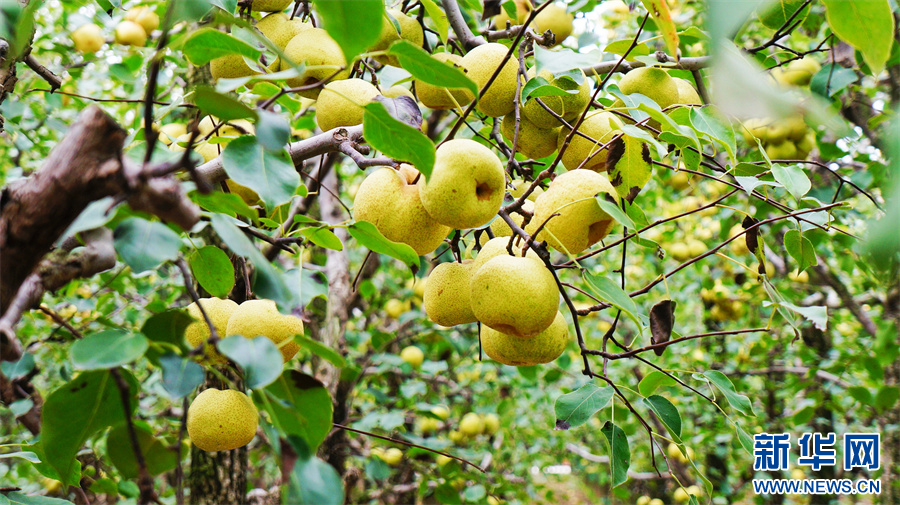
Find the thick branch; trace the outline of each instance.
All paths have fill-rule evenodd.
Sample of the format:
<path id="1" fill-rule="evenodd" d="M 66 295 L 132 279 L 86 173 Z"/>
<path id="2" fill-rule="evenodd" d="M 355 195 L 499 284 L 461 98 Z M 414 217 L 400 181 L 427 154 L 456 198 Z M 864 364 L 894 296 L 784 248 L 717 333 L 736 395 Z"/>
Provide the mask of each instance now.
<path id="1" fill-rule="evenodd" d="M 452 28 L 456 36 L 462 43 L 467 50 L 479 45 L 485 44 L 486 40 L 480 36 L 475 36 L 471 31 L 466 23 L 458 4 L 456 0 L 442 0 L 442 4 L 448 21 Z"/>

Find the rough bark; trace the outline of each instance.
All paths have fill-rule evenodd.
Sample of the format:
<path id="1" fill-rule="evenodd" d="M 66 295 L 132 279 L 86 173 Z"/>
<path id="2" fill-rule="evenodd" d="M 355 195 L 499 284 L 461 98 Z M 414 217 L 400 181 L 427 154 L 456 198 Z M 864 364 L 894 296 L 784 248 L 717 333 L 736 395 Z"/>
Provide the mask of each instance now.
<path id="1" fill-rule="evenodd" d="M 881 443 L 884 473 L 881 477 L 883 489 L 879 503 L 888 504 L 900 503 L 900 431 L 896 428 L 900 423 L 900 402 L 898 402 L 879 419 L 880 429 L 883 438 Z M 884 305 L 884 311 L 885 319 L 894 323 L 897 341 L 900 342 L 900 286 L 896 285 L 888 292 Z M 884 373 L 885 386 L 900 386 L 900 360 L 896 360 L 885 368 Z"/>

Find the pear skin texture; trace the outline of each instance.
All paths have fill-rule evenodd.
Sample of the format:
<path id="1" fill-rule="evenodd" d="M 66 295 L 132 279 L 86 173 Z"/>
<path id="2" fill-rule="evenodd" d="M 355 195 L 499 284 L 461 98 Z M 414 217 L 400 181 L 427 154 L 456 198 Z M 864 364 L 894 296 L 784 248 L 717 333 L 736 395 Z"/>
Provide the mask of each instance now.
<path id="1" fill-rule="evenodd" d="M 241 392 L 233 390 L 221 390 L 210 388 L 200 393 L 189 406 L 187 416 L 187 430 L 192 443 L 197 447 L 207 452 L 213 452 L 237 449 L 246 445 L 254 438 L 258 425 L 258 411 L 249 397 Z"/>
<path id="2" fill-rule="evenodd" d="M 530 158 L 535 159 L 543 158 L 552 154 L 556 151 L 559 128 L 541 128 L 524 117 L 520 117 L 518 142 L 516 144 L 516 151 L 521 153 Z M 504 116 L 500 127 L 501 133 L 511 148 L 513 146 L 515 133 L 515 116 L 514 112 Z"/>
<path id="3" fill-rule="evenodd" d="M 532 223 L 541 224 L 555 213 L 560 214 L 549 220 L 537 238 L 546 241 L 557 250 L 572 255 L 577 255 L 606 236 L 615 222 L 608 214 L 601 209 L 594 197 L 599 193 L 605 193 L 614 199 L 618 200 L 615 190 L 605 175 L 589 170 L 578 169 L 564 173 L 556 177 L 546 191 L 537 198 Z"/>
<path id="4" fill-rule="evenodd" d="M 249 338 L 265 337 L 274 342 L 279 349 L 285 362 L 289 361 L 299 350 L 299 345 L 292 340 L 295 335 L 304 334 L 303 322 L 298 318 L 290 315 L 284 315 L 278 312 L 275 302 L 271 300 L 248 300 L 239 305 L 232 314 L 228 322 L 225 334 L 226 336 L 239 335 Z"/>
<path id="5" fill-rule="evenodd" d="M 608 148 L 598 152 L 598 149 L 611 140 L 619 131 L 621 123 L 616 116 L 608 112 L 596 112 L 588 115 L 577 130 L 597 141 L 597 144 L 579 135 L 574 135 L 563 153 L 561 161 L 567 170 L 573 170 L 579 168 L 601 172 L 606 170 L 606 162 L 608 155 Z M 570 130 L 564 127 L 559 130 L 557 142 L 557 149 L 561 149 Z"/>
<path id="6" fill-rule="evenodd" d="M 438 223 L 458 229 L 476 228 L 488 223 L 499 211 L 505 191 L 505 176 L 503 165 L 497 156 L 488 148 L 472 140 L 466 139 L 455 139 L 446 142 L 437 148 L 435 164 L 430 179 L 419 187 L 419 194 L 426 210 Z"/>
<path id="7" fill-rule="evenodd" d="M 71 33 L 71 38 L 75 46 L 76 50 L 84 54 L 88 54 L 95 53 L 103 46 L 105 42 L 101 28 L 94 24 L 88 23 L 79 27 Z"/>
<path id="8" fill-rule="evenodd" d="M 230 299 L 210 298 L 202 298 L 198 300 L 209 317 L 212 324 L 220 338 L 225 335 L 228 322 L 238 304 Z M 191 348 L 195 348 L 207 341 L 211 335 L 209 328 L 196 302 L 187 306 L 188 313 L 195 321 L 186 326 L 184 336 Z M 207 344 L 204 349 L 211 363 L 223 363 L 227 360 L 216 351 L 215 347 Z"/>
<path id="9" fill-rule="evenodd" d="M 564 352 L 569 340 L 568 324 L 558 310 L 555 318 L 549 327 L 535 336 L 528 338 L 522 338 L 497 331 L 483 324 L 480 332 L 482 348 L 490 358 L 500 363 L 511 366 L 527 366 L 552 362 Z"/>
<path id="10" fill-rule="evenodd" d="M 243 57 L 238 54 L 230 54 L 210 60 L 210 72 L 213 78 L 217 80 L 221 78 L 237 78 L 251 76 L 258 73 L 248 66 Z"/>
<path id="11" fill-rule="evenodd" d="M 285 12 L 275 12 L 264 17 L 256 24 L 256 28 L 275 45 L 283 51 L 291 39 L 302 31 L 312 28 L 311 24 L 302 22 L 298 19 L 291 20 Z"/>
<path id="12" fill-rule="evenodd" d="M 555 38 L 554 46 L 562 43 L 573 31 L 573 15 L 567 12 L 565 8 L 556 4 L 548 6 L 536 15 L 533 22 L 536 33 L 543 33 L 549 30 L 554 34 Z"/>
<path id="13" fill-rule="evenodd" d="M 125 20 L 117 25 L 115 29 L 115 41 L 121 45 L 142 47 L 146 44 L 147 38 L 147 33 L 141 25 L 133 21 Z"/>
<path id="14" fill-rule="evenodd" d="M 353 216 L 356 221 L 369 221 L 389 240 L 404 243 L 410 246 L 421 256 L 433 251 L 440 245 L 450 232 L 450 228 L 439 223 L 428 214 L 420 198 L 419 190 L 425 179 L 420 176 L 417 184 L 411 184 L 419 174 L 415 169 L 407 165 L 402 165 L 399 172 L 390 168 L 380 168 L 368 175 L 357 191 L 354 201 Z"/>
<path id="15" fill-rule="evenodd" d="M 473 261 L 466 260 L 461 263 L 453 262 L 442 263 L 433 269 L 425 288 L 423 304 L 426 314 L 431 321 L 446 327 L 475 322 L 476 320 L 471 308 L 469 292 L 472 273 Z"/>
<path id="16" fill-rule="evenodd" d="M 410 42 L 418 47 L 422 47 L 424 40 L 424 33 L 422 27 L 414 17 L 408 16 L 401 11 L 396 9 L 387 9 L 383 18 L 382 29 L 376 42 L 370 49 L 370 51 L 386 51 L 394 43 L 402 39 Z M 374 58 L 383 64 L 399 67 L 399 62 L 395 56 L 382 55 Z M 400 28 L 399 34 L 389 16 L 395 19 Z"/>
<path id="17" fill-rule="evenodd" d="M 363 124 L 364 106 L 380 94 L 377 88 L 370 83 L 361 79 L 355 78 L 331 82 L 325 85 L 318 97 L 316 107 L 316 123 L 322 131 L 327 131 L 340 126 L 353 126 Z"/>
<path id="18" fill-rule="evenodd" d="M 674 78 L 678 92 L 678 99 L 677 103 L 684 105 L 702 105 L 702 101 L 699 95 L 692 85 L 688 80 L 680 78 Z"/>
<path id="19" fill-rule="evenodd" d="M 284 11 L 294 0 L 253 0 L 251 4 L 251 11 L 273 12 Z"/>
<path id="20" fill-rule="evenodd" d="M 430 84 L 417 80 L 416 79 L 415 84 L 416 93 L 420 101 L 427 107 L 438 110 L 444 110 L 453 109 L 466 106 L 471 102 L 471 94 L 461 89 L 450 89 Z M 462 57 L 456 54 L 446 52 L 434 54 L 432 57 L 436 60 L 458 66 Z"/>
<path id="21" fill-rule="evenodd" d="M 639 93 L 653 100 L 663 109 L 679 102 L 679 96 L 678 87 L 674 79 L 663 69 L 651 67 L 640 67 L 629 72 L 620 80 L 619 87 L 622 92 L 627 95 L 635 93 Z"/>
<path id="22" fill-rule="evenodd" d="M 544 108 L 537 100 L 537 98 L 530 98 L 521 109 L 521 114 L 535 125 L 542 128 L 553 128 L 561 126 L 562 122 Z M 563 97 L 559 96 L 541 96 L 540 101 L 554 112 L 557 116 L 563 116 L 565 112 L 564 107 Z M 542 78 L 551 84 L 554 84 L 555 79 L 552 73 L 546 70 L 542 70 L 538 76 Z M 526 71 L 526 76 L 529 80 L 535 77 L 535 66 Z"/>
<path id="23" fill-rule="evenodd" d="M 167 145 L 171 144 L 172 140 L 178 138 L 178 137 L 187 134 L 186 125 L 181 123 L 169 123 L 158 128 L 160 142 L 161 141 Z"/>
<path id="24" fill-rule="evenodd" d="M 543 331 L 552 323 L 558 311 L 559 294 L 553 275 L 542 262 L 529 257 L 521 258 L 501 254 L 488 260 L 473 275 L 470 286 L 472 310 L 479 321 L 495 330 L 522 338 L 534 336 Z"/>
<path id="25" fill-rule="evenodd" d="M 483 114 L 493 117 L 501 117 L 513 111 L 515 107 L 515 100 L 517 84 L 518 65 L 515 56 L 507 59 L 497 77 L 478 102 L 477 110 Z M 487 43 L 474 48 L 460 60 L 460 64 L 466 71 L 468 77 L 475 82 L 479 90 L 483 89 L 491 77 L 504 59 L 508 50 L 506 46 L 498 43 Z"/>
<path id="26" fill-rule="evenodd" d="M 577 84 L 574 80 L 560 78 L 553 81 L 555 85 L 566 90 L 573 90 L 577 89 L 578 93 L 572 93 L 562 97 L 564 114 L 562 115 L 566 121 L 571 122 L 580 116 L 591 100 L 591 88 L 589 79 L 581 71 L 581 74 L 584 78 L 581 84 Z"/>
<path id="27" fill-rule="evenodd" d="M 473 274 L 492 258 L 502 255 L 509 256 L 507 248 L 509 241 L 509 237 L 495 237 L 484 244 L 473 262 Z M 514 256 L 521 257 L 521 252 L 523 244 L 518 238 L 513 244 L 512 250 Z M 539 257 L 533 250 L 529 248 L 526 253 L 526 257 L 541 261 Z"/>
<path id="28" fill-rule="evenodd" d="M 503 218 L 498 217 L 491 223 L 490 227 L 495 237 L 508 237 L 512 235 L 512 230 Z M 511 213 L 510 216 L 519 227 L 523 227 L 524 216 L 518 213 Z M 522 209 L 533 214 L 534 203 L 530 200 L 527 199 L 523 202 Z"/>
<path id="29" fill-rule="evenodd" d="M 327 78 L 333 74 L 341 67 L 347 67 L 346 61 L 342 51 L 338 45 L 323 28 L 310 28 L 299 33 L 290 40 L 284 50 L 285 55 L 290 61 L 307 66 L 301 75 L 287 80 L 289 86 L 296 87 L 313 84 Z M 316 99 L 321 91 L 321 86 L 312 89 L 298 92 L 299 95 L 307 98 Z M 331 79 L 333 80 L 346 79 L 350 73 L 350 68 L 345 68 Z M 293 67 L 290 62 L 282 60 L 280 66 L 280 70 L 286 70 Z"/>

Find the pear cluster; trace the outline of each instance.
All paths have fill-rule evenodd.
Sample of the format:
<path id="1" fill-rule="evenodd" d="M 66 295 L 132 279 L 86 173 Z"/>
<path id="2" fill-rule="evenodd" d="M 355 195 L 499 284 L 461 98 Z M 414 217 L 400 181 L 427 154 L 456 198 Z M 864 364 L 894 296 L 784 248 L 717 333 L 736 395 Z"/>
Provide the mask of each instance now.
<path id="1" fill-rule="evenodd" d="M 114 41 L 121 45 L 143 47 L 151 33 L 159 27 L 160 20 L 156 12 L 150 6 L 136 6 L 126 12 L 123 20 L 116 25 L 114 32 Z M 102 27 L 92 23 L 88 23 L 78 27 L 70 35 L 76 50 L 84 54 L 92 54 L 98 51 L 105 43 Z"/>
<path id="2" fill-rule="evenodd" d="M 752 118 L 744 121 L 741 130 L 742 135 L 747 143 L 753 146 L 757 144 L 756 139 L 760 141 L 768 157 L 773 160 L 778 159 L 787 160 L 806 159 L 816 144 L 814 131 L 808 127 L 801 116 L 791 116 L 786 118 L 777 120 L 770 118 Z"/>
<path id="3" fill-rule="evenodd" d="M 568 12 L 565 7 L 557 3 L 553 3 L 543 9 L 536 15 L 532 26 L 538 34 L 542 34 L 548 31 L 552 33 L 554 38 L 552 46 L 559 45 L 573 32 L 573 24 L 574 16 Z M 509 25 L 520 25 L 524 23 L 533 9 L 531 0 L 515 0 L 516 18 L 512 19 L 505 10 L 501 9 L 501 13 L 495 16 L 492 20 L 496 29 L 505 29 Z"/>

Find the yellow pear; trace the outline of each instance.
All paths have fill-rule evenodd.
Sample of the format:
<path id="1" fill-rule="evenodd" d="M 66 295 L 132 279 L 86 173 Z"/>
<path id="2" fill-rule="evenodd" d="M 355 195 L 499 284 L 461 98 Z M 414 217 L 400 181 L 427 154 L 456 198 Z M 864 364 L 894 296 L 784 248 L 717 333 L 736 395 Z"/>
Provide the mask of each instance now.
<path id="1" fill-rule="evenodd" d="M 411 165 L 402 165 L 399 171 L 388 168 L 380 168 L 368 175 L 359 188 L 354 201 L 353 216 L 356 221 L 370 221 L 388 240 L 404 243 L 410 246 L 420 255 L 425 255 L 435 250 L 449 234 L 450 228 L 439 223 L 428 214 L 420 198 L 420 189 L 425 179 Z"/>
<path id="2" fill-rule="evenodd" d="M 240 197 L 247 205 L 252 206 L 260 205 L 261 200 L 258 194 L 253 190 L 245 186 L 239 184 L 230 179 L 225 181 L 227 187 L 230 192 Z"/>
<path id="3" fill-rule="evenodd" d="M 245 446 L 254 438 L 258 424 L 258 411 L 250 398 L 242 392 L 231 390 L 221 390 L 210 388 L 200 393 L 189 406 L 187 416 L 187 430 L 192 443 L 202 450 L 209 452 L 232 450 Z"/>
<path id="4" fill-rule="evenodd" d="M 291 39 L 302 31 L 312 28 L 312 24 L 302 22 L 299 18 L 291 19 L 285 12 L 275 12 L 264 17 L 256 24 L 256 28 L 276 46 L 283 51 Z"/>
<path id="5" fill-rule="evenodd" d="M 395 466 L 399 465 L 402 461 L 403 457 L 403 452 L 397 448 L 393 447 L 385 450 L 381 459 L 386 463 L 391 466 Z"/>
<path id="6" fill-rule="evenodd" d="M 489 357 L 503 364 L 513 366 L 527 366 L 551 362 L 560 356 L 567 346 L 569 339 L 568 323 L 558 310 L 554 319 L 550 326 L 535 336 L 528 338 L 522 338 L 497 331 L 483 324 L 480 332 L 482 348 Z"/>
<path id="7" fill-rule="evenodd" d="M 166 145 L 170 145 L 173 140 L 187 133 L 186 125 L 179 123 L 168 123 L 170 124 L 163 125 L 158 128 L 159 136 L 159 140 Z"/>
<path id="8" fill-rule="evenodd" d="M 779 81 L 783 84 L 798 86 L 805 86 L 809 84 L 813 76 L 821 69 L 821 65 L 809 55 L 802 58 L 789 62 L 781 73 Z"/>
<path id="9" fill-rule="evenodd" d="M 506 222 L 506 221 L 499 217 L 498 217 L 491 223 L 490 227 L 495 237 L 508 237 L 512 235 L 512 230 Z M 509 215 L 518 226 L 523 227 L 524 215 L 517 213 L 513 213 Z M 527 199 L 523 202 L 522 209 L 529 213 L 533 213 L 534 203 L 530 200 Z"/>
<path id="10" fill-rule="evenodd" d="M 553 5 L 549 5 L 536 15 L 533 23 L 536 32 L 541 33 L 549 30 L 555 35 L 555 41 L 553 45 L 561 44 L 573 31 L 573 24 L 574 16 L 567 12 L 566 8 L 554 3 Z"/>
<path id="11" fill-rule="evenodd" d="M 566 121 L 571 122 L 581 115 L 586 107 L 591 103 L 591 88 L 589 79 L 585 76 L 583 72 L 579 71 L 582 77 L 582 81 L 580 85 L 572 78 L 560 77 L 553 79 L 553 84 L 562 89 L 569 91 L 577 90 L 577 93 L 569 93 L 561 97 L 563 102 L 563 108 L 564 112 L 563 116 Z"/>
<path id="12" fill-rule="evenodd" d="M 420 367 L 424 361 L 424 354 L 422 350 L 414 345 L 403 348 L 400 354 L 401 359 L 416 369 Z"/>
<path id="13" fill-rule="evenodd" d="M 768 157 L 772 160 L 792 160 L 797 158 L 798 152 L 796 145 L 792 142 L 787 140 L 779 143 L 771 143 L 766 145 L 765 150 Z"/>
<path id="14" fill-rule="evenodd" d="M 509 242 L 509 237 L 495 237 L 484 244 L 473 262 L 472 269 L 473 274 L 492 258 L 502 255 L 509 256 L 508 248 Z M 512 246 L 513 256 L 522 257 L 522 250 L 523 242 L 516 240 Z M 541 261 L 539 257 L 533 250 L 529 248 L 525 256 L 536 260 Z"/>
<path id="15" fill-rule="evenodd" d="M 425 287 L 423 303 L 427 317 L 432 321 L 442 326 L 449 327 L 459 324 L 471 323 L 476 321 L 470 302 L 469 290 L 473 268 L 473 260 L 465 260 L 461 263 L 451 262 L 442 263 L 434 268 Z"/>
<path id="16" fill-rule="evenodd" d="M 363 124 L 364 106 L 380 94 L 377 88 L 367 81 L 355 78 L 327 83 L 318 96 L 316 107 L 316 123 L 322 131 L 327 131 L 340 126 L 353 126 Z"/>
<path id="17" fill-rule="evenodd" d="M 212 144 L 206 141 L 195 144 L 193 148 L 194 152 L 200 154 L 204 161 L 207 162 L 219 156 L 221 147 L 219 144 Z M 186 150 L 186 144 L 190 139 L 191 135 L 187 133 L 176 138 L 175 142 L 169 143 L 169 150 L 175 152 L 182 152 Z"/>
<path id="18" fill-rule="evenodd" d="M 147 6 L 137 6 L 127 11 L 124 17 L 127 20 L 135 22 L 142 26 L 148 35 L 158 28 L 160 22 L 159 17 L 153 9 Z"/>
<path id="19" fill-rule="evenodd" d="M 125 20 L 117 25 L 115 29 L 115 41 L 121 45 L 142 47 L 146 44 L 147 38 L 147 33 L 141 25 L 133 21 Z"/>
<path id="20" fill-rule="evenodd" d="M 376 42 L 370 49 L 370 51 L 387 51 L 392 44 L 402 39 L 410 42 L 416 46 L 421 47 L 424 41 L 424 33 L 422 27 L 414 17 L 408 16 L 401 11 L 396 9 L 387 9 L 383 18 L 382 29 Z M 384 64 L 392 66 L 399 66 L 399 62 L 395 56 L 380 55 L 375 59 Z M 390 18 L 396 21 L 400 29 L 399 34 L 393 22 Z"/>
<path id="21" fill-rule="evenodd" d="M 209 298 L 201 298 L 199 302 L 210 319 L 219 337 L 224 338 L 228 321 L 238 304 L 229 299 Z M 195 348 L 206 343 L 212 334 L 196 302 L 187 306 L 188 314 L 195 320 L 185 328 L 184 336 L 191 347 Z M 206 344 L 204 350 L 212 363 L 223 363 L 226 359 L 215 350 L 214 346 Z"/>
<path id="22" fill-rule="evenodd" d="M 490 413 L 482 417 L 485 427 L 485 434 L 492 435 L 498 431 L 500 427 L 500 420 L 497 414 L 493 413 Z"/>
<path id="23" fill-rule="evenodd" d="M 511 19 L 504 8 L 501 7 L 501 13 L 493 17 L 493 23 L 497 30 L 505 30 L 508 22 L 512 25 L 522 24 L 533 8 L 530 0 L 514 0 L 516 9 L 516 19 Z"/>
<path id="24" fill-rule="evenodd" d="M 290 40 L 284 50 L 286 57 L 296 64 L 305 66 L 304 71 L 298 76 L 287 80 L 288 86 L 297 87 L 311 85 L 330 77 L 339 69 L 343 68 L 332 80 L 346 79 L 350 73 L 346 60 L 340 47 L 328 34 L 324 29 L 316 28 L 310 28 L 299 33 Z M 311 89 L 298 92 L 300 96 L 315 99 L 321 90 L 321 86 Z M 282 59 L 280 65 L 280 70 L 286 70 L 293 67 L 289 62 Z"/>
<path id="25" fill-rule="evenodd" d="M 229 54 L 214 59 L 210 61 L 210 72 L 214 80 L 222 78 L 237 78 L 251 76 L 260 72 L 248 65 L 243 56 L 238 54 Z"/>
<path id="26" fill-rule="evenodd" d="M 567 170 L 573 170 L 579 168 L 601 172 L 606 170 L 606 165 L 609 149 L 599 150 L 620 132 L 621 122 L 613 113 L 597 111 L 587 116 L 577 130 L 595 141 L 593 142 L 577 134 L 573 135 L 569 144 L 563 153 L 561 161 Z M 562 149 L 570 129 L 564 127 L 559 130 L 558 136 L 557 149 Z"/>
<path id="27" fill-rule="evenodd" d="M 451 89 L 433 85 L 417 80 L 416 79 L 415 84 L 416 93 L 422 103 L 426 106 L 432 109 L 452 109 L 468 105 L 472 99 L 471 93 L 461 89 Z M 452 53 L 445 52 L 431 55 L 435 59 L 458 67 L 462 57 Z"/>
<path id="28" fill-rule="evenodd" d="M 543 128 L 553 128 L 561 126 L 562 122 L 537 101 L 539 100 L 550 109 L 558 116 L 562 117 L 565 112 L 562 97 L 558 96 L 540 96 L 542 97 L 529 98 L 521 108 L 520 114 L 537 126 Z M 554 77 L 552 73 L 546 70 L 542 70 L 538 76 L 544 79 L 550 84 L 554 84 Z M 529 80 L 535 77 L 535 67 L 533 67 L 526 72 L 526 76 Z"/>
<path id="29" fill-rule="evenodd" d="M 226 336 L 239 335 L 249 338 L 265 337 L 274 342 L 279 349 L 285 362 L 289 361 L 299 350 L 299 345 L 293 341 L 294 335 L 304 335 L 303 322 L 297 317 L 290 315 L 284 315 L 279 312 L 274 301 L 270 300 L 248 300 L 239 305 L 231 315 L 226 328 Z"/>
<path id="30" fill-rule="evenodd" d="M 505 172 L 499 158 L 488 148 L 472 140 L 466 139 L 454 139 L 444 143 L 437 148 L 434 167 L 430 179 L 419 187 L 419 193 L 424 207 L 433 218 L 440 223 L 457 229 L 476 228 L 488 223 L 499 211 L 505 191 Z"/>
<path id="31" fill-rule="evenodd" d="M 577 255 L 606 236 L 615 222 L 606 212 L 601 209 L 595 198 L 599 193 L 604 193 L 613 199 L 618 200 L 616 193 L 606 176 L 589 170 L 578 169 L 564 173 L 556 177 L 545 192 L 536 199 L 532 226 L 538 226 L 546 221 L 546 225 L 538 236 L 538 240 L 545 240 L 553 247 L 562 252 L 572 255 Z M 551 218 L 552 214 L 560 214 Z"/>
<path id="32" fill-rule="evenodd" d="M 473 274 L 470 287 L 471 304 L 473 312 L 479 321 L 495 330 L 522 338 L 536 335 L 550 326 L 557 312 L 559 295 L 554 277 L 541 261 L 529 257 L 521 258 L 501 254 L 488 260 Z"/>
<path id="33" fill-rule="evenodd" d="M 556 151 L 559 128 L 541 128 L 524 117 L 520 117 L 518 142 L 516 144 L 516 151 L 521 153 L 530 158 L 539 159 L 551 155 Z M 500 126 L 501 133 L 508 144 L 512 148 L 515 136 L 515 112 L 505 115 Z"/>
<path id="34" fill-rule="evenodd" d="M 526 189 L 530 187 L 531 183 L 518 178 L 510 183 L 511 187 L 509 190 L 510 195 L 514 198 L 518 199 L 524 193 Z M 528 196 L 526 199 L 533 201 L 543 192 L 543 188 L 537 186 Z"/>
<path id="35" fill-rule="evenodd" d="M 411 91 L 407 88 L 401 85 L 395 85 L 387 89 L 383 90 L 382 95 L 389 98 L 397 98 L 401 96 L 406 96 L 414 100 L 415 100 L 415 97 Z"/>
<path id="36" fill-rule="evenodd" d="M 232 120 L 224 125 L 217 131 L 216 135 L 222 137 L 237 137 L 248 134 L 254 134 L 255 129 L 252 123 L 246 119 L 239 119 L 235 120 Z"/>
<path id="37" fill-rule="evenodd" d="M 678 95 L 677 103 L 684 105 L 702 105 L 702 101 L 699 95 L 692 85 L 688 80 L 680 78 L 675 78 L 674 80 L 676 84 Z"/>
<path id="38" fill-rule="evenodd" d="M 460 422 L 459 431 L 464 435 L 470 437 L 474 437 L 484 432 L 484 423 L 481 417 L 477 413 L 469 412 L 463 416 Z"/>
<path id="39" fill-rule="evenodd" d="M 75 46 L 76 50 L 84 54 L 89 54 L 94 53 L 100 49 L 105 42 L 101 28 L 94 24 L 88 23 L 79 27 L 71 33 L 71 38 Z"/>
<path id="40" fill-rule="evenodd" d="M 503 63 L 502 69 L 478 103 L 477 110 L 483 114 L 493 117 L 501 117 L 513 111 L 515 106 L 514 100 L 516 95 L 518 68 L 517 60 L 514 56 L 504 60 L 508 51 L 507 47 L 498 43 L 488 43 L 479 46 L 468 52 L 460 61 L 460 65 L 465 69 L 469 78 L 474 81 L 480 90 L 484 87 L 497 69 Z"/>
<path id="41" fill-rule="evenodd" d="M 678 103 L 679 96 L 678 87 L 675 81 L 665 70 L 654 67 L 642 67 L 629 71 L 619 82 L 619 89 L 626 95 L 637 93 L 641 94 L 653 100 L 663 109 Z"/>
<path id="42" fill-rule="evenodd" d="M 272 12 L 283 11 L 295 0 L 252 0 L 251 7 L 252 11 Z"/>
<path id="43" fill-rule="evenodd" d="M 387 315 L 391 318 L 396 319 L 403 315 L 402 314 L 406 312 L 406 307 L 404 303 L 398 299 L 394 298 L 389 300 L 385 305 L 385 311 Z"/>

